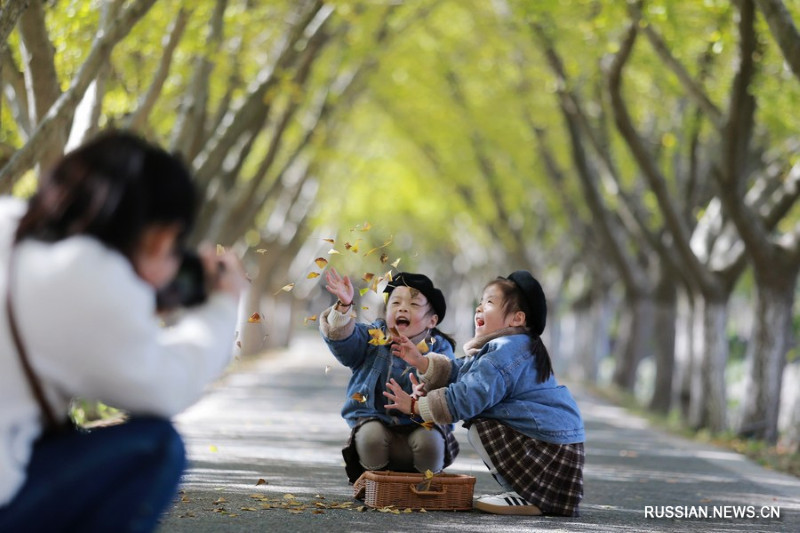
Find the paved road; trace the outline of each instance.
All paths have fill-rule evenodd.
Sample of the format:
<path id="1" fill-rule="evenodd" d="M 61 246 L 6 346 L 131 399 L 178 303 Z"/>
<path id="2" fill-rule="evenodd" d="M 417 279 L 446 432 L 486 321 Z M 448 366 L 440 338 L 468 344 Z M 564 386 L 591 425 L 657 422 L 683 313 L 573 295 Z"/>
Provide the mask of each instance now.
<path id="1" fill-rule="evenodd" d="M 581 518 L 558 518 L 493 516 L 477 512 L 382 513 L 375 510 L 358 511 L 344 473 L 340 450 L 349 430 L 338 414 L 350 372 L 337 364 L 319 338 L 310 334 L 299 337 L 290 350 L 271 353 L 256 360 L 238 364 L 202 401 L 176 419 L 186 439 L 191 465 L 180 493 L 158 532 L 330 532 L 414 531 L 503 532 L 542 531 L 589 532 L 679 531 L 760 532 L 800 532 L 800 479 L 762 469 L 738 454 L 678 438 L 650 428 L 644 419 L 575 390 L 586 424 L 588 439 L 586 447 L 585 492 Z M 466 440 L 466 431 L 458 425 L 456 432 L 463 451 L 448 471 L 476 476 L 476 495 L 500 491 Z"/>

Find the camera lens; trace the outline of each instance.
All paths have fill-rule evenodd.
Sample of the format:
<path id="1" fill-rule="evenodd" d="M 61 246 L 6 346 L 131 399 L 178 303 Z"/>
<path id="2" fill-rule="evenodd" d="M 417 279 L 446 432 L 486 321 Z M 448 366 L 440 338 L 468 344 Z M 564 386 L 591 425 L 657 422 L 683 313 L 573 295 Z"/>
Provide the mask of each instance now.
<path id="1" fill-rule="evenodd" d="M 157 307 L 160 311 L 182 307 L 189 307 L 201 304 L 206 301 L 207 295 L 206 278 L 203 264 L 199 256 L 191 251 L 185 251 L 182 255 L 181 263 L 175 278 L 165 287 L 157 292 L 156 297 Z"/>

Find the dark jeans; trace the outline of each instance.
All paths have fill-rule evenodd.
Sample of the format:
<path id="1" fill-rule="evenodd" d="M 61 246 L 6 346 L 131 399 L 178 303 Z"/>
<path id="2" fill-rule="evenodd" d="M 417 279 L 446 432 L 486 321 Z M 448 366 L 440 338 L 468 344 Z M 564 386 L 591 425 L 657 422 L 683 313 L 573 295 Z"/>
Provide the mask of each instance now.
<path id="1" fill-rule="evenodd" d="M 90 532 L 143 532 L 155 530 L 161 514 L 172 501 L 186 463 L 183 441 L 169 421 L 155 418 L 135 418 L 123 424 L 93 430 L 87 433 L 72 431 L 40 438 L 35 444 L 25 483 L 12 501 L 0 509 L 0 532 L 59 532 L 63 531 Z"/>

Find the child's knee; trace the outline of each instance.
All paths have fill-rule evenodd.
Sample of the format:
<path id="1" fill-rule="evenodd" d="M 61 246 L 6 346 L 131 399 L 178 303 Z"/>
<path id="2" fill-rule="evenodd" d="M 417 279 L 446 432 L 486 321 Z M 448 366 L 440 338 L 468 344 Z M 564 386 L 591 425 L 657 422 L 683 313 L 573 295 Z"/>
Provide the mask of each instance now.
<path id="1" fill-rule="evenodd" d="M 444 467 L 445 443 L 445 439 L 438 431 L 428 430 L 421 428 L 411 433 L 408 440 L 413 456 L 414 466 L 418 471 L 423 472 L 429 470 L 436 472 L 441 471 Z"/>
<path id="2" fill-rule="evenodd" d="M 385 468 L 389 462 L 389 449 L 391 436 L 387 428 L 380 421 L 371 421 L 362 425 L 355 434 L 356 448 L 360 463 L 366 470 L 379 470 Z"/>

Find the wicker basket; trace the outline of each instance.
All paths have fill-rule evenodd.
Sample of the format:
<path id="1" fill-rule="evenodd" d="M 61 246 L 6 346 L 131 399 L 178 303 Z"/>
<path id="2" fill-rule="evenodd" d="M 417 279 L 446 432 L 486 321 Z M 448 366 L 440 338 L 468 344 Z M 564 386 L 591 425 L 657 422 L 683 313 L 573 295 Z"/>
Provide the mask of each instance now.
<path id="1" fill-rule="evenodd" d="M 363 500 L 367 506 L 376 508 L 393 507 L 397 509 L 454 510 L 473 510 L 473 493 L 475 478 L 467 475 L 439 473 L 428 481 L 422 473 L 412 473 L 385 471 L 365 471 L 354 484 L 354 498 Z"/>

